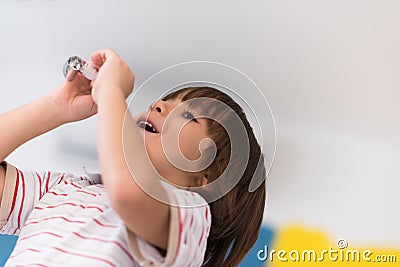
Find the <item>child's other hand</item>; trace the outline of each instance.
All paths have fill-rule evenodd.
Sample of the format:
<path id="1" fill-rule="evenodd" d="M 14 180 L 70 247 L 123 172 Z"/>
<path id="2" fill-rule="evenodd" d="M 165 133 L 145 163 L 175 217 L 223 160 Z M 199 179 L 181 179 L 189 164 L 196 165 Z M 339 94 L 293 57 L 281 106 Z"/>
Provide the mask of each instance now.
<path id="1" fill-rule="evenodd" d="M 62 122 L 64 123 L 82 120 L 87 118 L 97 113 L 97 106 L 93 99 L 91 95 L 91 82 L 87 79 L 80 73 L 77 73 L 73 80 L 69 81 L 66 79 L 64 83 L 57 89 L 50 94 L 52 98 L 56 104 L 58 106 Z"/>
<path id="2" fill-rule="evenodd" d="M 133 73 L 129 67 L 123 59 L 114 51 L 110 49 L 104 49 L 96 52 L 92 54 L 91 58 L 93 66 L 98 70 L 98 74 L 96 79 L 93 84 L 92 95 L 95 102 L 98 103 L 99 98 L 108 90 L 121 90 L 126 98 L 130 95 L 133 89 L 135 78 Z"/>

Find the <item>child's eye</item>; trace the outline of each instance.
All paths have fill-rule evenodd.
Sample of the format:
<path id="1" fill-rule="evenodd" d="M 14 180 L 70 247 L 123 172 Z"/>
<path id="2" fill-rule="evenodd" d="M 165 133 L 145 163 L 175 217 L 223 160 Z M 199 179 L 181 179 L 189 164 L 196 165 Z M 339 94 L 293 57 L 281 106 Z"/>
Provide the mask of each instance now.
<path id="1" fill-rule="evenodd" d="M 182 116 L 189 120 L 191 120 L 197 122 L 196 118 L 195 117 L 192 112 L 191 112 L 187 110 L 185 110 L 182 114 Z"/>

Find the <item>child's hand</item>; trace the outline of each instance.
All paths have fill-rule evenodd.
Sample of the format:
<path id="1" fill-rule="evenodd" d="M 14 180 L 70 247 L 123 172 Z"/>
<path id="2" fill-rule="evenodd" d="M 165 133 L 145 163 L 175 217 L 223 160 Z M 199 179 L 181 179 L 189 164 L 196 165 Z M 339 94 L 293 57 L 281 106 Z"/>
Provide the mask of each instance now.
<path id="1" fill-rule="evenodd" d="M 50 94 L 52 98 L 56 104 L 58 106 L 62 122 L 66 123 L 85 119 L 97 113 L 97 106 L 93 99 L 91 95 L 91 82 L 87 79 L 80 73 L 77 73 L 73 80 L 69 81 L 67 80 L 57 89 Z"/>
<path id="2" fill-rule="evenodd" d="M 105 50 L 100 50 L 92 54 L 91 58 L 93 66 L 99 71 L 96 79 L 93 84 L 92 95 L 95 102 L 97 103 L 102 94 L 108 90 L 121 90 L 126 98 L 130 95 L 133 89 L 135 78 L 133 73 L 128 66 L 124 60 L 114 51 L 110 49 L 103 49 Z"/>

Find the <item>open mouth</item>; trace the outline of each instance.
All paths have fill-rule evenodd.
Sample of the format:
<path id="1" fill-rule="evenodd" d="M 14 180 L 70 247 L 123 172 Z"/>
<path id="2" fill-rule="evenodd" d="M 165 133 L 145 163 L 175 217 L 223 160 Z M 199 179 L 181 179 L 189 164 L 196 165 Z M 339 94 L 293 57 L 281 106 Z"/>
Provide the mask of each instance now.
<path id="1" fill-rule="evenodd" d="M 151 133 L 158 133 L 156 129 L 154 128 L 152 124 L 147 121 L 143 120 L 139 120 L 137 123 L 138 127 L 139 127 Z"/>

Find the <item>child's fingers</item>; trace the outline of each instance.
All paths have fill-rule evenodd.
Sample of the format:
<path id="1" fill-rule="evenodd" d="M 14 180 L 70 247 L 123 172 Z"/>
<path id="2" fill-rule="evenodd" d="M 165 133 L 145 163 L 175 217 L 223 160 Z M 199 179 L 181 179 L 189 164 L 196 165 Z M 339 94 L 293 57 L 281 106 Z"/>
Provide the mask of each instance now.
<path id="1" fill-rule="evenodd" d="M 99 70 L 104 63 L 112 58 L 116 56 L 118 57 L 118 54 L 114 51 L 111 49 L 102 49 L 95 52 L 91 55 L 92 64 L 95 68 Z"/>
<path id="2" fill-rule="evenodd" d="M 69 81 L 75 80 L 74 79 L 77 75 L 78 71 L 71 68 L 70 68 L 67 74 L 66 80 L 67 79 Z"/>
<path id="3" fill-rule="evenodd" d="M 100 68 L 104 63 L 106 58 L 105 57 L 104 52 L 101 51 L 103 50 L 101 50 L 94 52 L 91 56 L 91 62 L 92 66 L 99 70 Z"/>

